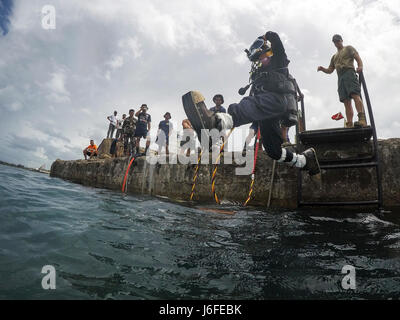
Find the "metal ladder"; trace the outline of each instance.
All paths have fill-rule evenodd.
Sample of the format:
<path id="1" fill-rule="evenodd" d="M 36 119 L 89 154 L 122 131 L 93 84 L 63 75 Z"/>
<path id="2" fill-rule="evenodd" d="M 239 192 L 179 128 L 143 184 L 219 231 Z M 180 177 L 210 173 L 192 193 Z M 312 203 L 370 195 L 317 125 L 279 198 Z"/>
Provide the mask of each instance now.
<path id="1" fill-rule="evenodd" d="M 298 207 L 305 206 L 336 206 L 341 205 L 345 206 L 358 205 L 376 205 L 380 211 L 383 211 L 382 180 L 382 174 L 378 151 L 378 144 L 375 124 L 371 105 L 365 79 L 362 71 L 359 75 L 359 80 L 362 86 L 366 102 L 371 125 L 365 128 L 338 129 L 306 131 L 304 111 L 304 98 L 301 99 L 301 114 L 298 125 L 296 127 L 296 138 L 297 148 L 300 144 L 311 143 L 316 140 L 335 142 L 348 140 L 354 138 L 364 141 L 369 141 L 373 137 L 373 151 L 371 157 L 345 159 L 341 160 L 329 160 L 319 161 L 321 170 L 329 170 L 349 168 L 361 168 L 372 167 L 376 169 L 377 191 L 377 199 L 373 200 L 355 201 L 333 201 L 329 202 L 313 201 L 303 201 L 302 179 L 303 171 L 299 171 L 298 178 L 298 182 L 297 203 Z M 302 98 L 303 96 L 300 90 L 297 85 L 297 90 Z"/>

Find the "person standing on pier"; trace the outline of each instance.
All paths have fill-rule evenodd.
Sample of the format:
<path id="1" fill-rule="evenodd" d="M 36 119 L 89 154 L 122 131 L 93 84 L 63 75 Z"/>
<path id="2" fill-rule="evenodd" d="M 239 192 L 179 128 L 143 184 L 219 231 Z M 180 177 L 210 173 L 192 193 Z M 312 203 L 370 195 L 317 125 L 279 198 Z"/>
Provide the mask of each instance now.
<path id="1" fill-rule="evenodd" d="M 139 153 L 140 142 L 141 138 L 147 139 L 146 140 L 146 144 L 145 155 L 150 145 L 150 136 L 149 134 L 151 126 L 151 118 L 150 114 L 147 113 L 148 108 L 146 104 L 142 104 L 142 105 L 139 111 L 137 111 L 135 115 L 138 119 L 137 128 L 136 127 L 135 138 L 137 139 L 136 143 L 137 153 Z"/>
<path id="2" fill-rule="evenodd" d="M 367 126 L 363 103 L 361 99 L 361 89 L 356 72 L 359 73 L 363 71 L 363 64 L 360 56 L 354 47 L 350 46 L 344 46 L 342 37 L 336 33 L 332 39 L 334 44 L 337 49 L 337 53 L 332 56 L 330 64 L 328 68 L 320 66 L 317 68 L 317 72 L 321 71 L 327 74 L 331 74 L 336 69 L 338 76 L 338 91 L 340 102 L 344 103 L 346 114 L 346 128 L 359 127 L 365 127 Z M 358 113 L 358 120 L 353 124 L 353 111 L 351 103 L 351 99 L 353 99 L 355 103 L 355 107 Z M 354 67 L 354 60 L 356 60 L 358 66 L 356 71 Z"/>
<path id="3" fill-rule="evenodd" d="M 134 136 L 135 134 L 137 122 L 136 118 L 134 116 L 134 109 L 130 109 L 129 112 L 129 117 L 127 117 L 124 121 L 122 129 L 123 130 L 124 142 L 124 151 L 125 155 L 127 155 L 131 156 L 135 152 L 136 146 L 136 140 Z"/>
<path id="4" fill-rule="evenodd" d="M 196 145 L 195 138 L 195 132 L 189 120 L 190 119 L 184 119 L 182 122 L 183 134 L 182 139 L 180 142 L 180 150 L 181 154 L 185 154 L 185 150 L 186 152 L 186 156 L 189 157 L 191 153 L 192 150 L 195 150 L 195 143 Z"/>
<path id="5" fill-rule="evenodd" d="M 126 114 L 123 114 L 122 117 L 122 119 L 117 119 L 117 126 L 116 139 L 122 138 L 123 133 L 122 129 L 123 123 L 126 118 Z"/>
<path id="6" fill-rule="evenodd" d="M 109 124 L 109 128 L 107 134 L 107 138 L 112 138 L 113 136 L 114 131 L 117 125 L 117 120 L 116 115 L 117 117 L 117 111 L 114 111 L 114 114 L 107 117 L 110 123 Z"/>
<path id="7" fill-rule="evenodd" d="M 215 104 L 215 106 L 211 108 L 210 107 L 210 111 L 214 112 L 215 113 L 226 113 L 226 109 L 221 105 L 224 103 L 224 99 L 222 94 L 217 94 L 213 97 L 213 101 Z"/>
<path id="8" fill-rule="evenodd" d="M 158 145 L 158 154 L 161 154 L 162 147 L 164 146 L 166 151 L 166 155 L 169 155 L 169 138 L 171 134 L 173 129 L 173 125 L 170 121 L 172 115 L 168 112 L 166 112 L 164 116 L 164 120 L 159 123 L 158 133 L 156 142 Z"/>

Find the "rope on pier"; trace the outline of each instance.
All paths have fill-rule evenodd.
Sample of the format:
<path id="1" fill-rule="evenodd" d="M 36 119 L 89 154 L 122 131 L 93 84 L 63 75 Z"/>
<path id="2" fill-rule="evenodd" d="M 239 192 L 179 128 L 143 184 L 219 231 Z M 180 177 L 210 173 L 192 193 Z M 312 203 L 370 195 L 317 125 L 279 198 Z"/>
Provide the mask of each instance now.
<path id="1" fill-rule="evenodd" d="M 255 151 L 253 164 L 253 168 L 251 176 L 251 183 L 250 185 L 248 197 L 243 206 L 246 206 L 250 200 L 253 192 L 253 188 L 255 180 L 255 173 L 257 157 L 259 148 L 260 134 L 260 128 L 258 128 L 257 134 L 255 142 Z"/>
<path id="2" fill-rule="evenodd" d="M 211 183 L 212 188 L 212 192 L 215 200 L 217 204 L 220 204 L 215 188 L 216 176 L 218 166 L 221 155 L 225 145 L 228 140 L 229 136 L 230 136 L 234 129 L 233 127 L 229 132 L 221 147 L 220 146 L 219 154 L 216 161 L 213 172 L 212 177 L 212 181 L 211 179 L 212 185 Z"/>
<path id="3" fill-rule="evenodd" d="M 194 174 L 192 188 L 190 196 L 190 200 L 192 200 L 194 195 L 195 185 L 196 187 L 196 182 L 198 174 L 199 166 L 201 160 L 202 152 L 203 154 L 203 149 L 202 149 L 198 157 L 198 159 Z"/>

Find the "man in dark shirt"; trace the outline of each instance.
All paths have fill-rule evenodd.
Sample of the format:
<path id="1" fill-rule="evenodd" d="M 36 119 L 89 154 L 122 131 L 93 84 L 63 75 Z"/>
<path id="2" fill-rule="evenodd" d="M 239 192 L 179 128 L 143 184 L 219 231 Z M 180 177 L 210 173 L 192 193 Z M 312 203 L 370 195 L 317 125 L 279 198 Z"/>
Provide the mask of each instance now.
<path id="1" fill-rule="evenodd" d="M 164 116 L 165 120 L 159 122 L 159 128 L 156 142 L 159 146 L 158 150 L 158 154 L 160 154 L 163 146 L 165 146 L 167 156 L 168 154 L 169 156 L 169 137 L 171 134 L 173 129 L 173 125 L 172 124 L 169 120 L 171 119 L 171 115 L 168 111 Z"/>
<path id="2" fill-rule="evenodd" d="M 213 101 L 216 105 L 214 107 L 210 108 L 210 112 L 211 111 L 215 113 L 226 113 L 226 109 L 221 105 L 224 103 L 224 99 L 222 95 L 221 94 L 217 94 L 213 97 Z"/>
<path id="3" fill-rule="evenodd" d="M 147 113 L 148 108 L 146 104 L 142 104 L 141 108 L 140 109 L 135 115 L 138 119 L 135 135 L 136 139 L 137 139 L 136 143 L 137 153 L 139 153 L 140 142 L 141 138 L 147 139 L 146 140 L 146 145 L 145 154 L 146 154 L 150 145 L 150 137 L 149 133 L 151 126 L 151 118 L 150 114 Z"/>

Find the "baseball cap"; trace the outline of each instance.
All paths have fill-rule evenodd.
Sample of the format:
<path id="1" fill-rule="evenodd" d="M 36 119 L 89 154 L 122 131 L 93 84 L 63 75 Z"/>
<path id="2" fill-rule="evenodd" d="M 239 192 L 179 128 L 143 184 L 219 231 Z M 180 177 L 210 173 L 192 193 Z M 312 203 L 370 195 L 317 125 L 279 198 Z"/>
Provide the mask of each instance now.
<path id="1" fill-rule="evenodd" d="M 334 42 L 339 41 L 343 41 L 342 37 L 340 36 L 342 35 L 336 34 L 332 37 L 332 41 Z"/>

